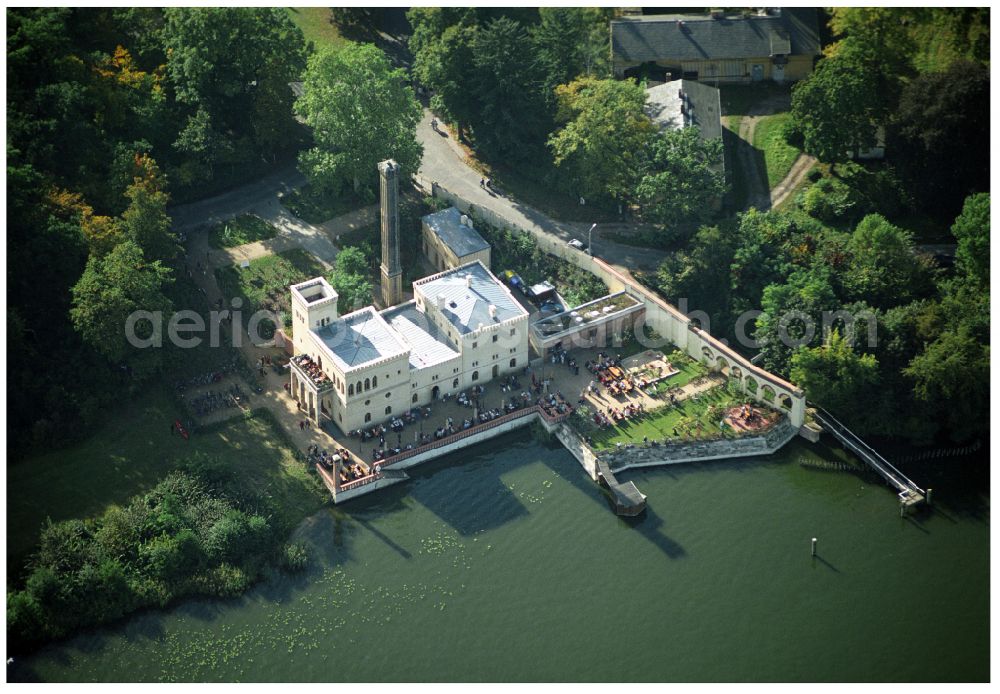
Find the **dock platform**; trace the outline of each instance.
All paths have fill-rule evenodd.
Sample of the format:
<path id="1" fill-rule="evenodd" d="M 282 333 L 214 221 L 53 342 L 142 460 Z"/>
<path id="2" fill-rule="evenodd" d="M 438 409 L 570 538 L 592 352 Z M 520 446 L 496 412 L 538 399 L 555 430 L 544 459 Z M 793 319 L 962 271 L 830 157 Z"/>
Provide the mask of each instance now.
<path id="1" fill-rule="evenodd" d="M 636 516 L 646 509 L 646 496 L 640 492 L 633 482 L 622 483 L 617 480 L 607 463 L 598 459 L 597 464 L 598 482 L 609 491 L 615 503 L 615 510 L 617 515 L 626 516 Z"/>

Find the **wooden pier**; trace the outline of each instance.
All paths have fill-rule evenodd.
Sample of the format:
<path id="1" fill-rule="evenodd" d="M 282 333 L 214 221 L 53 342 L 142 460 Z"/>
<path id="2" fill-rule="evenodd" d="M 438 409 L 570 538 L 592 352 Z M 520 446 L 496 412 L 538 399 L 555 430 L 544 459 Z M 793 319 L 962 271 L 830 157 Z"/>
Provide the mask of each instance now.
<path id="1" fill-rule="evenodd" d="M 926 502 L 926 492 L 909 479 L 893 465 L 823 408 L 810 403 L 815 410 L 813 416 L 820 425 L 876 472 L 891 486 L 897 489 L 901 506 L 905 509 Z"/>
<path id="2" fill-rule="evenodd" d="M 609 491 L 615 503 L 616 514 L 623 516 L 638 516 L 646 507 L 646 496 L 640 492 L 632 481 L 623 484 L 617 480 L 607 463 L 598 458 L 597 463 L 598 482 L 601 486 Z"/>

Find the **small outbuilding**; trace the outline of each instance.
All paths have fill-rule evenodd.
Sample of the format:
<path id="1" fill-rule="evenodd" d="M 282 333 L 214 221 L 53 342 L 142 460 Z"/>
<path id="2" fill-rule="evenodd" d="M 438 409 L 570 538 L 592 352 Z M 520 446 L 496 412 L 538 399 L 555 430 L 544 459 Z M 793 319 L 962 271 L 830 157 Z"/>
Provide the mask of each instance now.
<path id="1" fill-rule="evenodd" d="M 478 260 L 488 269 L 490 265 L 490 246 L 474 228 L 472 220 L 453 206 L 444 210 L 424 216 L 422 222 L 423 249 L 432 266 L 441 271 L 449 270 Z"/>

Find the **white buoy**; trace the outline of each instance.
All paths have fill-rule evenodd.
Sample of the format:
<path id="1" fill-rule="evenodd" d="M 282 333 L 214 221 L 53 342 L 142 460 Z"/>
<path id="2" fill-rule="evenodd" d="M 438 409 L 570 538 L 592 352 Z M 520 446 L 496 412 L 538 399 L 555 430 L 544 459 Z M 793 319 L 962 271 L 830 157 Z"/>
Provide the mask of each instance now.
<path id="1" fill-rule="evenodd" d="M 812 556 L 816 556 L 817 550 L 817 538 L 813 537 L 811 543 L 811 554 Z"/>

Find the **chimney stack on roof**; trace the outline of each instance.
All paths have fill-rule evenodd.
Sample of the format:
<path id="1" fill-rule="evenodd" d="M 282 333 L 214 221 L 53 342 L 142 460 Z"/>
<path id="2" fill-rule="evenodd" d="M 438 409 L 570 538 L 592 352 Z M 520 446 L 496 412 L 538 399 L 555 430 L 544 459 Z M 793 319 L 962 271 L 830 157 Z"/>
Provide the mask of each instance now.
<path id="1" fill-rule="evenodd" d="M 466 282 L 466 286 L 467 288 L 471 288 L 472 284 L 472 280 L 473 278 L 471 274 L 467 274 L 465 278 Z"/>

